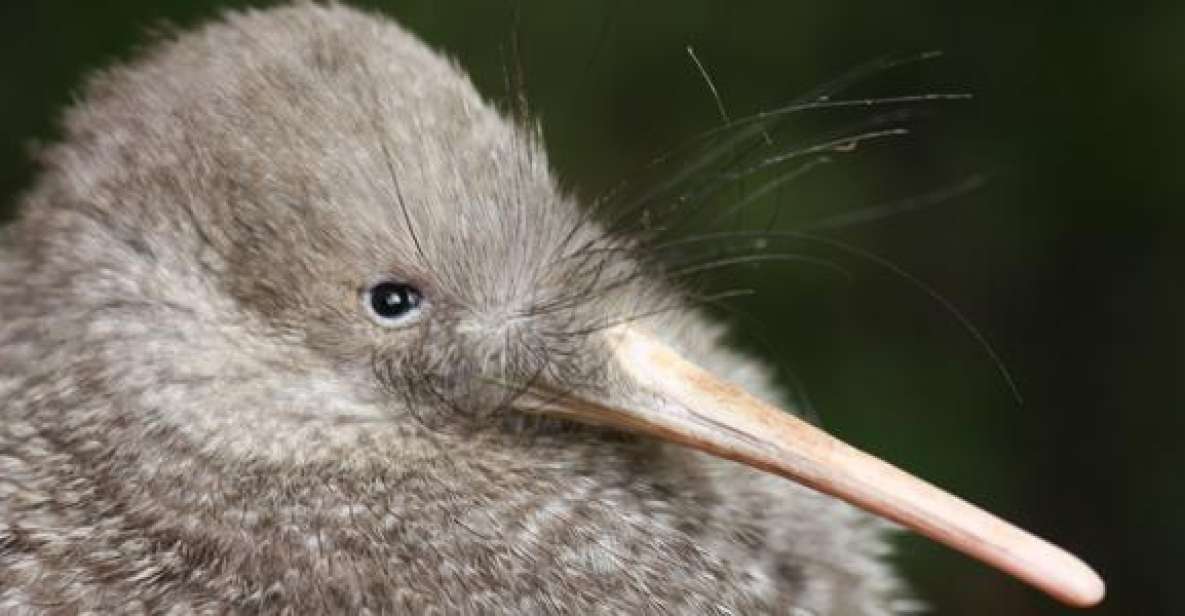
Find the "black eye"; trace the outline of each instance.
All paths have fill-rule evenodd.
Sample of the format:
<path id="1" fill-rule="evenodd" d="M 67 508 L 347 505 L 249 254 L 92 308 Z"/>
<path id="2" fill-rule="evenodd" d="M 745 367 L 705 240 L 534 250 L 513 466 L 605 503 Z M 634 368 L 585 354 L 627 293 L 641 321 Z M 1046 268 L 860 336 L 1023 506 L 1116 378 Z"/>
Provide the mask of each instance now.
<path id="1" fill-rule="evenodd" d="M 381 282 L 371 287 L 364 293 L 363 302 L 375 320 L 382 325 L 389 326 L 403 323 L 416 314 L 423 300 L 422 296 L 416 288 L 406 284 L 394 282 Z"/>

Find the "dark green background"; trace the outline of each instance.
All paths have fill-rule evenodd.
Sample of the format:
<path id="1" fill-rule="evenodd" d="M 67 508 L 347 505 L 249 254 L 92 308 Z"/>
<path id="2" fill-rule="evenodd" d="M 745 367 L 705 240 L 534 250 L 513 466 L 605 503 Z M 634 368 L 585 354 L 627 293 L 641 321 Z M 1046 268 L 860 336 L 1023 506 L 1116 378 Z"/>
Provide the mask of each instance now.
<path id="1" fill-rule="evenodd" d="M 531 106 L 544 125 L 554 166 L 580 195 L 594 195 L 641 167 L 653 154 L 721 123 L 714 102 L 684 50 L 690 43 L 710 70 L 732 117 L 774 107 L 856 65 L 883 55 L 941 49 L 945 58 L 872 77 L 852 91 L 862 96 L 958 91 L 975 93 L 973 101 L 928 106 L 908 139 L 863 147 L 760 203 L 729 227 L 761 227 L 777 207 L 777 228 L 794 229 L 825 216 L 940 189 L 979 174 L 990 178 L 983 187 L 930 208 L 828 232 L 829 236 L 885 256 L 928 283 L 965 312 L 993 343 L 1026 400 L 1019 406 L 986 352 L 934 301 L 885 271 L 836 252 L 823 252 L 852 273 L 851 281 L 788 264 L 732 270 L 727 282 L 757 289 L 757 295 L 733 300 L 740 340 L 796 376 L 827 428 L 1079 553 L 1107 577 L 1111 596 L 1097 614 L 1174 614 L 1185 550 L 1185 340 L 1181 264 L 1185 82 L 1185 4 L 946 2 L 711 2 L 689 0 L 662 4 L 521 2 L 520 59 Z M 7 211 L 34 175 L 25 146 L 54 137 L 53 121 L 88 72 L 131 54 L 146 29 L 164 19 L 185 26 L 237 2 L 8 2 L 0 10 L 0 194 Z M 502 100 L 516 5 L 510 2 L 420 2 L 373 2 L 461 61 L 489 97 Z M 1053 614 L 1068 611 L 1015 581 L 921 539 L 902 539 L 900 559 L 907 575 L 940 614 Z M 791 121 L 803 131 L 852 122 L 814 112 Z"/>

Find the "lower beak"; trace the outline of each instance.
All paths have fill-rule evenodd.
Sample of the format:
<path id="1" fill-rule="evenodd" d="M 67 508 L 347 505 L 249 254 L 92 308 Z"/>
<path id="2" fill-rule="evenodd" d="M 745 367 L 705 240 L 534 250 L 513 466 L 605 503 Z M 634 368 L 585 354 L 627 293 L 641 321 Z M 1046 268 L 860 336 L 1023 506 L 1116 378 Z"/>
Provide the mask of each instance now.
<path id="1" fill-rule="evenodd" d="M 852 447 L 788 413 L 767 404 L 730 383 L 714 377 L 645 333 L 629 326 L 619 326 L 606 333 L 620 373 L 626 376 L 634 393 L 627 402 L 590 400 L 574 395 L 536 398 L 535 410 L 657 437 L 789 478 L 891 520 L 1008 573 L 1075 607 L 1088 607 L 1101 601 L 1106 590 L 1103 581 L 1090 567 L 1071 554 L 881 460 Z"/>

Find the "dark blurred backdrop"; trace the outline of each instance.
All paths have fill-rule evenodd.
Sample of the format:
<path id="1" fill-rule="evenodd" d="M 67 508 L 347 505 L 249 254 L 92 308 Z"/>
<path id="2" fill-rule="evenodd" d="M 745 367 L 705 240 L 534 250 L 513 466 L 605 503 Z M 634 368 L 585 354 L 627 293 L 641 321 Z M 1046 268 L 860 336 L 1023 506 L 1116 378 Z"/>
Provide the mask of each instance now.
<path id="1" fill-rule="evenodd" d="M 893 217 L 822 230 L 818 233 L 891 260 L 959 307 L 992 344 L 1025 401 L 1019 405 L 997 363 L 942 304 L 881 266 L 839 249 L 799 246 L 844 268 L 848 278 L 786 263 L 728 271 L 727 283 L 754 289 L 757 294 L 728 300 L 720 315 L 736 322 L 738 342 L 771 359 L 828 429 L 1079 553 L 1107 577 L 1111 594 L 1096 614 L 1184 614 L 1174 591 L 1185 554 L 1185 278 L 1181 275 L 1185 185 L 1185 3 L 833 2 L 457 2 L 370 2 L 459 59 L 488 97 L 507 104 L 506 74 L 522 74 L 531 111 L 542 121 L 553 163 L 569 188 L 589 198 L 635 174 L 659 152 L 723 123 L 716 102 L 685 48 L 691 45 L 714 81 L 731 119 L 777 107 L 869 60 L 941 49 L 944 57 L 870 75 L 848 89 L 851 97 L 969 91 L 974 99 L 915 106 L 908 137 L 832 153 L 833 164 L 804 176 L 721 223 L 731 229 L 794 229 L 879 204 L 904 204 Z M 183 27 L 240 2 L 156 1 L 88 2 L 5 2 L 0 13 L 0 209 L 7 215 L 34 175 L 28 144 L 53 139 L 55 120 L 89 71 L 129 56 L 163 20 Z M 898 556 L 906 574 L 939 614 L 1054 614 L 1069 611 L 1013 580 L 917 537 L 905 537 Z M 816 112 L 795 114 L 775 137 L 781 145 L 856 125 L 889 109 L 871 108 L 847 116 Z M 741 184 L 712 205 L 726 208 L 754 190 Z"/>

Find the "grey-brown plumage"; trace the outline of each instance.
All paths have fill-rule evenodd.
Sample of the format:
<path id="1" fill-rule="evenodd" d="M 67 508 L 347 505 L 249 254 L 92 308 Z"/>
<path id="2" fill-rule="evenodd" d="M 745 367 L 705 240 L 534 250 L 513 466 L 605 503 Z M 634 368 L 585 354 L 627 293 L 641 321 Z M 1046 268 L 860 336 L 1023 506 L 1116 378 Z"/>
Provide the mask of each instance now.
<path id="1" fill-rule="evenodd" d="M 44 152 L 44 169 L 0 251 L 0 612 L 303 613 L 754 613 L 883 614 L 905 607 L 899 583 L 885 564 L 884 523 L 828 497 L 744 467 L 642 437 L 526 416 L 511 408 L 517 385 L 536 382 L 591 391 L 614 386 L 594 331 L 644 313 L 646 326 L 700 365 L 772 401 L 779 395 L 760 365 L 721 346 L 719 329 L 681 304 L 680 296 L 630 255 L 627 239 L 607 238 L 554 183 L 536 135 L 505 120 L 483 102 L 459 69 L 390 21 L 338 6 L 300 5 L 240 14 L 162 44 L 133 64 L 98 75 L 66 120 L 65 140 Z M 384 320 L 368 310 L 367 288 L 386 280 L 413 285 L 424 299 L 406 318 Z"/>

